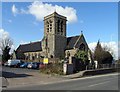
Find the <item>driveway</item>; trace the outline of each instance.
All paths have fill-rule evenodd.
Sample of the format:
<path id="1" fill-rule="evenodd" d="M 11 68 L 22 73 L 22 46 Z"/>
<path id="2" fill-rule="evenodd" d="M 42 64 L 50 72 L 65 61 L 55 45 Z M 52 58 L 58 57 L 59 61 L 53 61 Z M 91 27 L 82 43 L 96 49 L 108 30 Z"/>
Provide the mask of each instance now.
<path id="1" fill-rule="evenodd" d="M 19 68 L 2 67 L 2 76 L 6 78 L 8 83 L 8 87 L 7 85 L 8 88 L 13 87 L 20 86 L 29 85 L 27 86 L 32 85 L 36 85 L 40 84 L 38 85 L 44 84 L 51 83 L 59 81 L 63 81 L 67 79 L 66 78 L 58 77 L 53 76 L 40 73 L 40 70 L 25 69 Z"/>
<path id="2" fill-rule="evenodd" d="M 13 68 L 2 66 L 2 71 L 10 72 L 19 73 L 25 73 L 34 72 L 38 72 L 39 70 L 32 69 L 22 68 Z"/>

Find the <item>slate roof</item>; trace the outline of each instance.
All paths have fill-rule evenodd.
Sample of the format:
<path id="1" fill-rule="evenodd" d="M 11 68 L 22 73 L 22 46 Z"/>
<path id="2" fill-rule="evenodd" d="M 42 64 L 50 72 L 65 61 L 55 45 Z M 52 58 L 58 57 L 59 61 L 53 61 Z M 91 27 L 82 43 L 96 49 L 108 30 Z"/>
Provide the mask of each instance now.
<path id="1" fill-rule="evenodd" d="M 31 52 L 42 51 L 42 46 L 41 41 L 36 41 L 38 42 L 32 42 L 27 44 L 23 44 L 18 47 L 16 51 L 19 52 L 24 52 L 22 53 L 27 52 Z M 66 50 L 73 49 L 74 46 L 79 37 L 80 36 L 74 36 L 70 37 L 67 37 L 67 43 Z"/>
<path id="2" fill-rule="evenodd" d="M 21 52 L 31 52 L 42 51 L 41 42 L 42 41 L 38 41 L 36 42 L 32 42 L 27 44 L 23 44 L 18 47 L 16 51 Z"/>
<path id="3" fill-rule="evenodd" d="M 78 36 L 71 36 L 73 37 L 68 37 L 67 40 L 67 45 L 66 49 L 68 50 L 69 49 L 73 49 L 74 45 L 78 39 L 80 37 Z"/>

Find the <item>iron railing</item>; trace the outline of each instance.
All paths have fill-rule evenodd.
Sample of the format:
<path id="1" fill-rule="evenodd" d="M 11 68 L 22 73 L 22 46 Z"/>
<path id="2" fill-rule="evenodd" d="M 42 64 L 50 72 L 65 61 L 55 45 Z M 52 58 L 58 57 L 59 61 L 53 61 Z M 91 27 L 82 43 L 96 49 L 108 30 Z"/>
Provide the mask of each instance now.
<path id="1" fill-rule="evenodd" d="M 100 64 L 96 65 L 88 65 L 86 66 L 86 70 L 101 69 L 114 68 L 120 68 L 120 64 Z"/>

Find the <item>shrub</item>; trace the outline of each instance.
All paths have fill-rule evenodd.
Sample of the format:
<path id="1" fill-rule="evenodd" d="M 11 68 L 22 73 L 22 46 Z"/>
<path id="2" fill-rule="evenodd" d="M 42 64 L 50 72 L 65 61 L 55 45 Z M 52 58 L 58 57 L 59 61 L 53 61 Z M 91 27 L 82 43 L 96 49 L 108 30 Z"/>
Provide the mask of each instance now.
<path id="1" fill-rule="evenodd" d="M 63 64 L 61 63 L 51 63 L 47 65 L 46 64 L 45 68 L 40 69 L 40 72 L 47 74 L 52 74 L 53 75 L 58 74 L 59 75 L 63 75 Z"/>

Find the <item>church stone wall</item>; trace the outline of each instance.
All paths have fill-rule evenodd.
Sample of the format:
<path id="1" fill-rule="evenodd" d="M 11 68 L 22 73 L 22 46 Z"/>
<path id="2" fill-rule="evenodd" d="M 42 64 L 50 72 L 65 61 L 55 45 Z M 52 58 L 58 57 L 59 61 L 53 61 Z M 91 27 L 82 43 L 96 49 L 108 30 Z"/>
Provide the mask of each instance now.
<path id="1" fill-rule="evenodd" d="M 55 48 L 55 53 L 56 57 L 64 57 L 65 53 L 65 51 L 67 40 L 65 36 L 57 35 L 56 34 L 55 41 L 55 45 L 56 43 Z"/>
<path id="2" fill-rule="evenodd" d="M 71 50 L 66 50 L 65 52 L 66 56 L 69 51 L 71 57 L 75 55 L 77 51 L 77 49 L 69 49 Z"/>
<path id="3" fill-rule="evenodd" d="M 24 53 L 25 57 L 25 60 L 36 60 L 40 59 L 43 53 L 42 51 L 37 51 L 39 52 L 28 52 Z"/>

